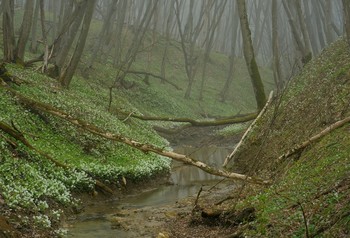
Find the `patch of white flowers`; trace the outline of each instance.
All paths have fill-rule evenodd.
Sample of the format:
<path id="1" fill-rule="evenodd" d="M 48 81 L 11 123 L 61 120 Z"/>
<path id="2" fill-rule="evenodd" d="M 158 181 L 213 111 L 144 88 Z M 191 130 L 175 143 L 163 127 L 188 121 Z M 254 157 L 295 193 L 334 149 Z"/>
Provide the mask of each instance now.
<path id="1" fill-rule="evenodd" d="M 38 226 L 46 228 L 50 228 L 51 226 L 51 222 L 48 216 L 46 215 L 40 214 L 38 215 L 34 215 L 33 217 L 34 223 Z"/>

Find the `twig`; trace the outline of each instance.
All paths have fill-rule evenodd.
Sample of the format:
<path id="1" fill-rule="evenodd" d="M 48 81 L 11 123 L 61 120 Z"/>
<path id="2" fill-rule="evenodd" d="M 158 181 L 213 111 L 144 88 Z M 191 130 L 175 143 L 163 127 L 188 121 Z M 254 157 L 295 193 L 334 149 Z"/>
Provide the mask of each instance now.
<path id="1" fill-rule="evenodd" d="M 310 237 L 309 232 L 308 222 L 307 219 L 306 214 L 304 208 L 300 202 L 299 201 L 297 202 L 300 207 L 300 208 L 302 212 L 305 229 L 305 232 L 306 238 L 309 238 Z"/>
<path id="2" fill-rule="evenodd" d="M 121 122 L 126 122 L 132 115 L 133 114 L 136 112 L 130 112 L 129 115 Z"/>
<path id="3" fill-rule="evenodd" d="M 192 210 L 192 213 L 191 213 L 193 217 L 195 211 L 198 206 L 198 202 L 200 195 L 203 190 L 203 188 L 201 185 L 200 189 L 197 194 L 196 199 L 194 203 L 194 206 Z"/>

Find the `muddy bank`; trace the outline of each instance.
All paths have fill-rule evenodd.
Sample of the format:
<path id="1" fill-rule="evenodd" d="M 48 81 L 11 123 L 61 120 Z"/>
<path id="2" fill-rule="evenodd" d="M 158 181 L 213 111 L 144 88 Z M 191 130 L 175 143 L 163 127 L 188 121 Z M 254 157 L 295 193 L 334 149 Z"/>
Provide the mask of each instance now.
<path id="1" fill-rule="evenodd" d="M 117 229 L 121 229 L 129 232 L 127 237 L 192 237 L 225 237 L 233 233 L 237 229 L 233 226 L 227 226 L 220 221 L 217 217 L 201 220 L 201 214 L 194 207 L 196 200 L 196 195 L 180 200 L 170 205 L 152 207 L 146 207 L 138 209 L 122 209 L 109 217 L 112 226 Z M 224 188 L 204 187 L 196 206 L 210 208 L 214 204 L 222 200 L 222 198 L 228 197 L 235 188 L 235 185 L 231 183 L 226 183 Z M 226 204 L 223 204 L 216 209 L 225 209 Z"/>
<path id="2" fill-rule="evenodd" d="M 103 199 L 100 195 L 95 198 L 87 197 L 83 199 L 84 203 L 84 212 L 71 217 L 64 226 L 70 230 L 70 237 L 158 237 L 202 237 L 221 237 L 233 232 L 232 229 L 216 218 L 202 221 L 199 207 L 204 207 L 208 208 L 229 195 L 234 190 L 237 185 L 231 181 L 223 180 L 219 177 L 208 174 L 198 169 L 178 162 L 174 162 L 172 168 L 172 172 L 170 177 L 171 185 L 165 183 L 161 184 L 156 179 L 150 183 L 145 183 L 143 188 L 139 186 L 137 190 L 133 185 L 129 194 L 124 197 L 112 197 Z M 190 146 L 177 148 L 175 150 L 180 153 L 189 154 L 195 158 L 199 159 L 218 167 L 222 164 L 224 158 L 232 150 L 227 148 L 210 147 L 196 148 Z M 199 199 L 195 198 L 200 190 L 201 192 Z M 225 203 L 222 203 L 219 209 L 224 209 Z M 195 210 L 193 210 L 197 201 L 197 205 Z"/>

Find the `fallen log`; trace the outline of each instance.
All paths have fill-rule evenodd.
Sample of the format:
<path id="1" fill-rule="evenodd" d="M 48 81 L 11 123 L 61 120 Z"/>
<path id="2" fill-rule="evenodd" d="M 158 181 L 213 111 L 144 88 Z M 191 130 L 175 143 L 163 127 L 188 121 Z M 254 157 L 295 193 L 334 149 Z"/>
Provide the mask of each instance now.
<path id="1" fill-rule="evenodd" d="M 334 130 L 350 122 L 350 117 L 347 117 L 343 119 L 332 124 L 323 130 L 319 133 L 313 136 L 307 140 L 297 145 L 293 148 L 285 153 L 283 155 L 279 156 L 278 160 L 286 159 L 287 158 L 294 154 L 298 153 L 309 145 L 314 142 L 333 131 Z"/>
<path id="2" fill-rule="evenodd" d="M 12 94 L 20 103 L 30 108 L 42 111 L 60 118 L 65 120 L 76 126 L 81 128 L 93 134 L 104 138 L 110 140 L 123 143 L 146 153 L 150 152 L 173 159 L 198 168 L 210 174 L 211 174 L 236 180 L 244 181 L 257 184 L 268 185 L 271 183 L 270 181 L 241 174 L 235 173 L 220 169 L 214 168 L 200 161 L 194 159 L 186 155 L 181 154 L 174 152 L 165 150 L 162 148 L 149 144 L 145 143 L 141 143 L 130 138 L 125 137 L 119 134 L 115 134 L 107 131 L 105 131 L 90 123 L 82 120 L 71 115 L 48 104 L 42 103 L 29 98 L 10 88 L 2 85 L 1 88 Z"/>
<path id="3" fill-rule="evenodd" d="M 193 126 L 198 127 L 215 126 L 226 125 L 230 124 L 241 123 L 253 120 L 257 117 L 257 113 L 240 114 L 224 119 L 219 119 L 203 121 L 200 121 L 188 118 L 184 118 L 166 117 L 168 116 L 162 117 L 146 116 L 142 115 L 138 115 L 132 112 L 131 113 L 125 112 L 119 110 L 118 112 L 122 114 L 127 116 L 126 118 L 130 117 L 135 118 L 146 121 L 163 121 L 174 122 L 185 123 L 189 123 Z"/>

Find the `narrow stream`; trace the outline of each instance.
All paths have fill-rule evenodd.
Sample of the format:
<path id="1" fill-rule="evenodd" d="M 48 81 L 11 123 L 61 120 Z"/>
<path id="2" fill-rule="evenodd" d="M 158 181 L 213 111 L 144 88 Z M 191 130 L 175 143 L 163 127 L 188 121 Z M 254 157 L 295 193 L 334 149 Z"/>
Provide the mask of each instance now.
<path id="1" fill-rule="evenodd" d="M 135 195 L 127 196 L 121 199 L 109 200 L 86 207 L 85 211 L 77 215 L 76 219 L 69 222 L 69 229 L 67 237 L 82 238 L 93 238 L 97 237 L 110 238 L 114 238 L 131 237 L 131 231 L 126 231 L 122 229 L 114 229 L 109 218 L 114 214 L 121 210 L 135 209 L 149 207 L 154 207 L 172 204 L 181 199 L 197 194 L 201 186 L 212 186 L 223 178 L 208 174 L 197 168 L 190 166 L 186 166 L 181 163 L 175 161 L 173 164 L 170 178 L 172 185 L 164 185 L 155 189 L 142 191 Z M 209 147 L 198 148 L 188 147 L 180 147 L 175 149 L 176 152 L 186 154 L 196 159 L 207 163 L 213 166 L 217 167 L 221 166 L 225 158 L 232 150 L 227 148 Z"/>

